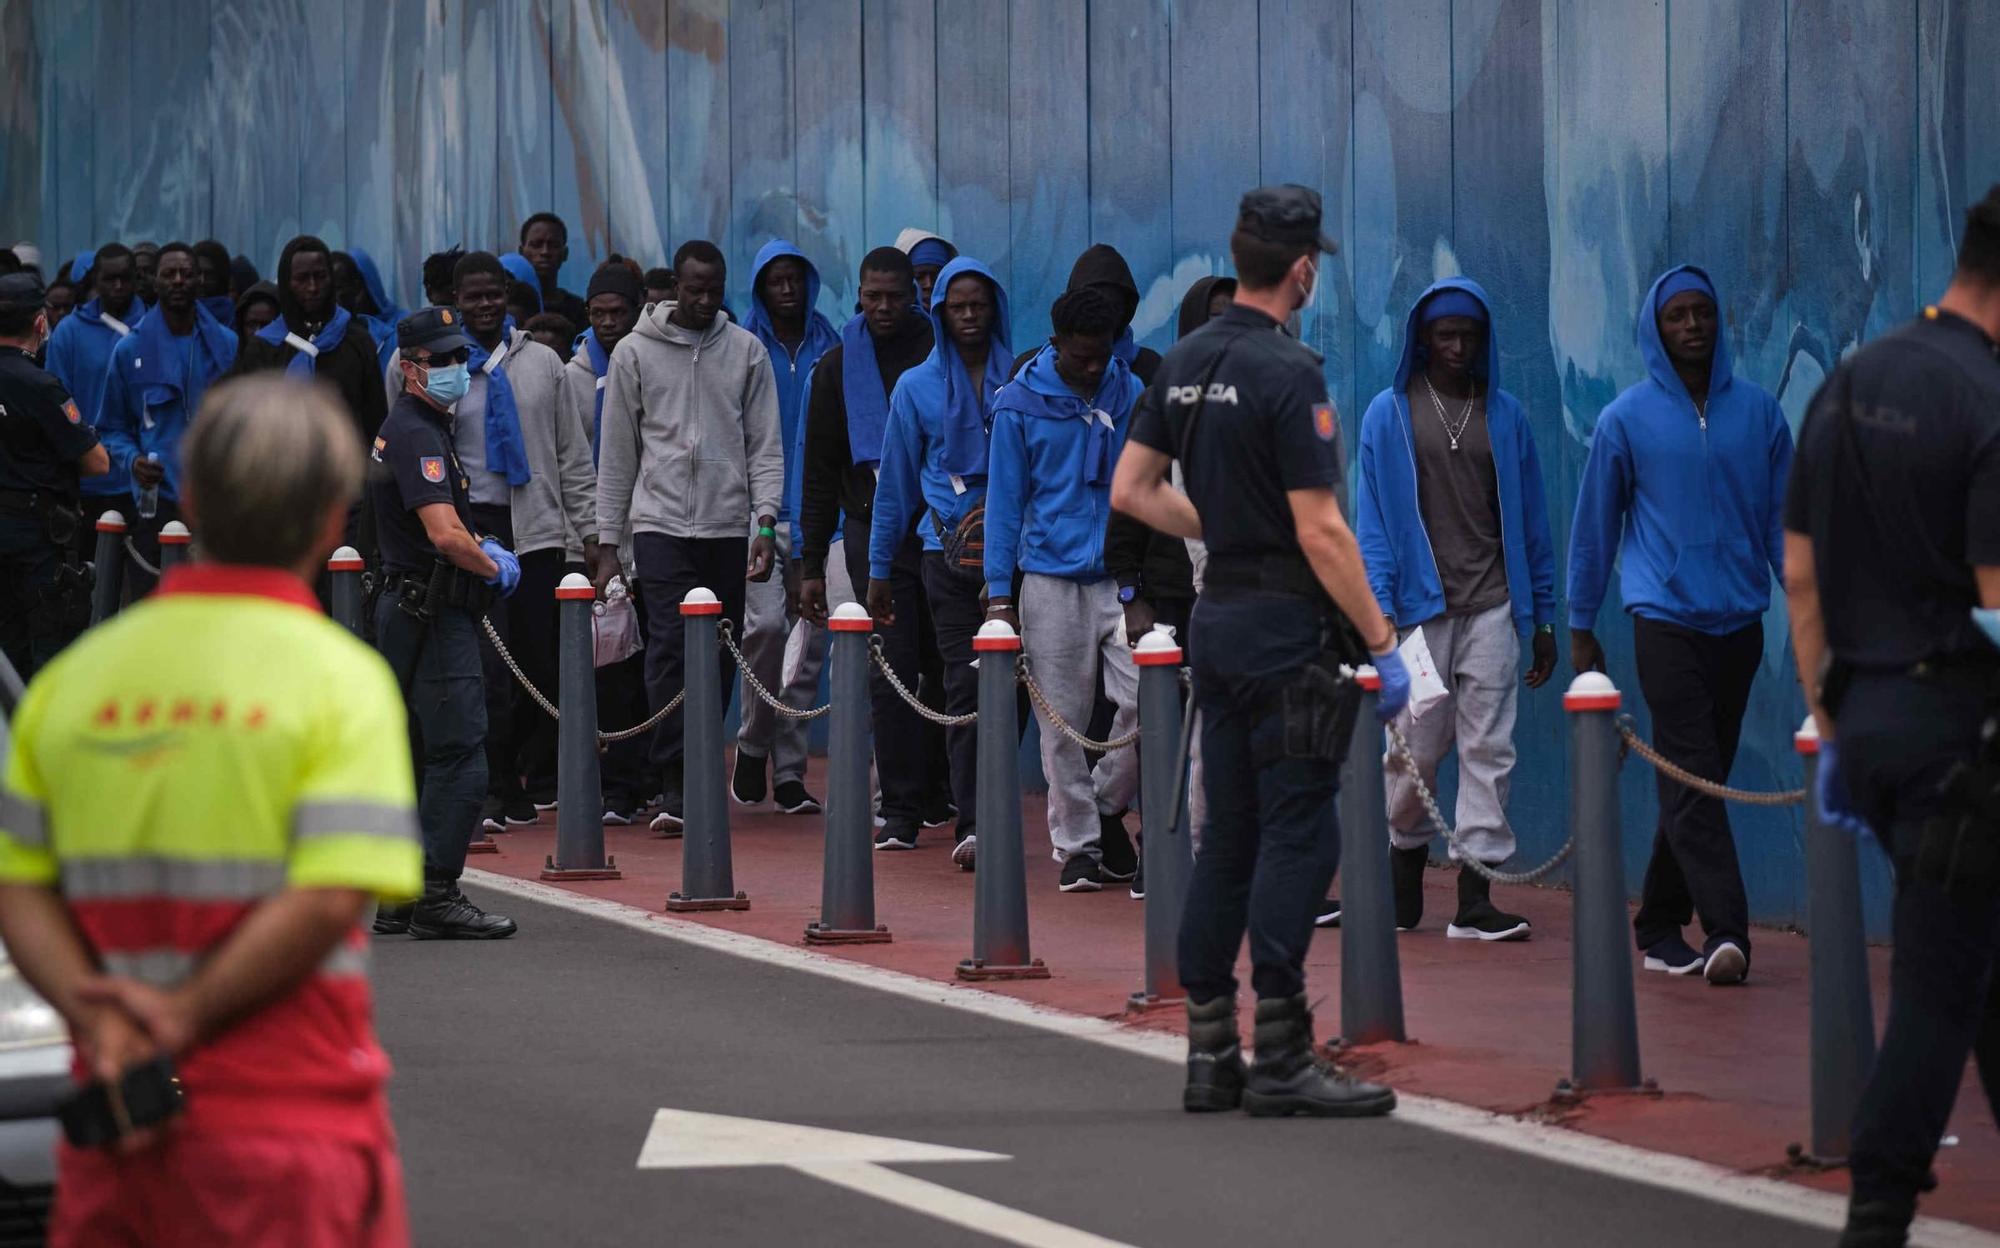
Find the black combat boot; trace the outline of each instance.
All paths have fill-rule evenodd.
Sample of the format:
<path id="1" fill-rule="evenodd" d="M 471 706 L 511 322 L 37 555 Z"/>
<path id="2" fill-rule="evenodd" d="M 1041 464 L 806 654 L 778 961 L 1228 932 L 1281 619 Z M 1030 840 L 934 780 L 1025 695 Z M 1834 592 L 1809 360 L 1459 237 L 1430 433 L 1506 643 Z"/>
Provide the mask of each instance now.
<path id="1" fill-rule="evenodd" d="M 1189 1112 L 1217 1112 L 1237 1109 L 1241 1102 L 1245 1078 L 1234 997 L 1223 996 L 1201 1005 L 1188 1001 L 1188 1076 L 1184 1094 L 1184 1109 Z"/>
<path id="2" fill-rule="evenodd" d="M 1361 1117 L 1387 1114 L 1397 1106 L 1394 1092 L 1389 1088 L 1353 1079 L 1318 1057 L 1314 1050 L 1312 1018 L 1304 993 L 1288 998 L 1259 999 L 1256 1008 L 1254 1040 L 1255 1052 L 1242 1097 L 1243 1109 L 1252 1116 L 1288 1116 Z"/>
<path id="3" fill-rule="evenodd" d="M 1915 1201 L 1891 1200 L 1850 1202 L 1847 1221 L 1838 1244 L 1840 1248 L 1901 1248 L 1908 1243 L 1908 1230 L 1915 1214 Z"/>
<path id="4" fill-rule="evenodd" d="M 1423 886 L 1429 855 L 1428 848 L 1423 846 L 1401 849 L 1392 846 L 1390 851 L 1392 884 L 1396 927 L 1398 931 L 1413 931 L 1420 922 L 1424 907 Z"/>
<path id="5" fill-rule="evenodd" d="M 413 900 L 394 903 L 384 902 L 378 904 L 378 909 L 373 924 L 373 933 L 388 935 L 408 933 L 410 918 L 416 904 Z"/>
<path id="6" fill-rule="evenodd" d="M 484 911 L 465 897 L 455 881 L 426 881 L 423 894 L 408 919 L 408 932 L 417 939 L 500 939 L 516 934 L 516 924 L 510 919 Z"/>

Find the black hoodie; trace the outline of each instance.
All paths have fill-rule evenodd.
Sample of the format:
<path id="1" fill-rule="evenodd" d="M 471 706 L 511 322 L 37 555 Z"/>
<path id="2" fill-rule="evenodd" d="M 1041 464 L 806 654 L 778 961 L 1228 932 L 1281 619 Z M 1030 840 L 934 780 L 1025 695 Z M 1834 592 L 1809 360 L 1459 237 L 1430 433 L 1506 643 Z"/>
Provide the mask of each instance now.
<path id="1" fill-rule="evenodd" d="M 364 450 L 370 446 L 386 416 L 387 403 L 382 369 L 374 342 L 364 322 L 356 316 L 337 346 L 321 355 L 316 362 L 316 378 L 332 386 L 341 397 L 355 425 Z M 231 375 L 239 376 L 286 369 L 297 350 L 288 344 L 271 345 L 255 334 L 243 336 Z M 299 250 L 325 250 L 331 257 L 331 250 L 317 240 L 302 236 L 286 244 L 277 269 L 279 311 L 295 329 L 303 317 L 289 289 L 290 262 Z"/>
<path id="2" fill-rule="evenodd" d="M 1129 266 L 1120 253 L 1108 244 L 1096 244 L 1086 249 L 1077 259 L 1064 292 L 1084 287 L 1094 287 L 1121 307 L 1121 342 L 1129 329 L 1140 302 L 1140 294 Z M 1162 359 L 1159 353 L 1144 347 L 1138 347 L 1126 363 L 1142 383 L 1150 385 Z M 1017 357 L 1009 375 L 1016 375 L 1041 348 L 1039 343 L 1035 348 Z"/>
<path id="3" fill-rule="evenodd" d="M 822 355 L 812 370 L 811 389 L 806 406 L 799 517 L 802 568 L 805 577 L 824 577 L 826 560 L 836 526 L 845 512 L 850 526 L 867 526 L 871 520 L 876 475 L 873 464 L 855 464 L 850 447 L 844 393 L 844 348 L 837 344 Z M 929 356 L 935 341 L 931 321 L 912 310 L 894 336 L 875 342 L 876 360 L 886 392 L 893 393 L 898 378 Z M 844 535 L 850 541 L 860 537 L 852 530 Z"/>

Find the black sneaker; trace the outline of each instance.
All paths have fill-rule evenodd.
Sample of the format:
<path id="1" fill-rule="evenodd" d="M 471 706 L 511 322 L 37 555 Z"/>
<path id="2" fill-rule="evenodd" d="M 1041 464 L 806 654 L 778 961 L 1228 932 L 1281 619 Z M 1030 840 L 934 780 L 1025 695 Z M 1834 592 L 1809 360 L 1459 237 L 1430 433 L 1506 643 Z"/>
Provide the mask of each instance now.
<path id="1" fill-rule="evenodd" d="M 1680 976 L 1702 973 L 1706 960 L 1703 955 L 1688 945 L 1680 935 L 1676 934 L 1657 941 L 1644 951 L 1643 969 Z"/>
<path id="2" fill-rule="evenodd" d="M 766 796 L 766 777 L 768 757 L 753 755 L 739 748 L 737 754 L 729 790 L 732 799 L 741 805 L 749 806 L 762 803 Z"/>
<path id="3" fill-rule="evenodd" d="M 433 883 L 426 883 L 423 897 L 417 902 L 409 920 L 408 933 L 417 939 L 500 939 L 514 935 L 518 927 L 511 919 L 486 912 L 468 899 L 455 883 Z"/>
<path id="4" fill-rule="evenodd" d="M 817 813 L 823 809 L 820 801 L 809 792 L 800 780 L 791 779 L 777 783 L 773 793 L 773 802 L 779 813 L 789 815 Z"/>
<path id="5" fill-rule="evenodd" d="M 379 903 L 372 930 L 376 934 L 391 935 L 408 933 L 410 918 L 416 904 L 413 900 L 397 903 Z"/>
<path id="6" fill-rule="evenodd" d="M 1060 891 L 1069 892 L 1100 891 L 1106 883 L 1116 882 L 1105 873 L 1097 857 L 1086 853 L 1073 853 L 1064 862 L 1059 884 Z"/>
<path id="7" fill-rule="evenodd" d="M 1710 986 L 1729 986 L 1743 983 L 1747 977 L 1749 962 L 1747 954 L 1737 941 L 1729 939 L 1711 941 L 1705 951 L 1703 973 Z"/>
<path id="8" fill-rule="evenodd" d="M 1423 911 L 1423 880 L 1428 861 L 1428 848 L 1423 846 L 1400 850 L 1392 846 L 1390 851 L 1396 925 L 1398 931 L 1412 931 L 1419 925 Z"/>
<path id="9" fill-rule="evenodd" d="M 538 809 L 524 794 L 505 799 L 503 806 L 503 818 L 506 826 L 497 830 L 506 831 L 516 827 L 535 824 L 539 819 Z"/>
<path id="10" fill-rule="evenodd" d="M 479 829 L 482 833 L 505 833 L 507 830 L 505 818 L 506 814 L 506 804 L 498 795 L 490 794 L 483 801 L 480 818 Z"/>
<path id="11" fill-rule="evenodd" d="M 1469 866 L 1461 865 L 1459 869 L 1457 914 L 1447 928 L 1447 938 L 1472 939 L 1490 942 L 1529 940 L 1532 927 L 1524 917 L 1500 911 L 1490 900 L 1490 881 Z"/>
<path id="12" fill-rule="evenodd" d="M 659 811 L 651 821 L 650 829 L 669 838 L 676 838 L 683 835 L 684 826 L 682 793 L 671 791 L 663 794 L 659 802 Z"/>
<path id="13" fill-rule="evenodd" d="M 1132 879 L 1138 870 L 1138 855 L 1123 823 L 1123 811 L 1115 815 L 1100 814 L 1100 868 L 1105 878 L 1116 883 Z"/>
<path id="14" fill-rule="evenodd" d="M 1138 865 L 1129 888 L 1129 895 L 1132 899 L 1144 901 L 1145 897 L 1145 879 L 1143 854 L 1141 854 L 1138 861 Z"/>
<path id="15" fill-rule="evenodd" d="M 913 824 L 895 819 L 876 831 L 873 848 L 877 851 L 902 851 L 916 849 L 919 830 Z"/>
<path id="16" fill-rule="evenodd" d="M 948 792 L 939 792 L 931 795 L 923 801 L 920 815 L 922 826 L 926 828 L 934 828 L 943 826 L 958 817 L 959 809 L 952 801 Z"/>
<path id="17" fill-rule="evenodd" d="M 951 861 L 963 871 L 970 872 L 976 870 L 977 835 L 969 833 L 958 838 L 951 856 Z"/>
<path id="18" fill-rule="evenodd" d="M 1342 905 L 1338 898 L 1329 895 L 1317 909 L 1315 917 L 1315 926 L 1322 928 L 1337 928 L 1341 925 Z"/>

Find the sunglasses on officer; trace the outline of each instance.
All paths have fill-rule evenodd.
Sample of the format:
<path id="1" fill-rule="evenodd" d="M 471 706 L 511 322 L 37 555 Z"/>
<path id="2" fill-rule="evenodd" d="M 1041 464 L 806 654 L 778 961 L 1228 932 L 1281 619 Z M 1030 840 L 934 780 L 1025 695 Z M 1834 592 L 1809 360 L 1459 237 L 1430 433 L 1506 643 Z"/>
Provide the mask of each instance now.
<path id="1" fill-rule="evenodd" d="M 447 366 L 469 362 L 469 349 L 461 347 L 447 352 L 429 353 L 420 355 L 413 353 L 410 358 L 412 363 L 425 367 L 436 366 Z"/>

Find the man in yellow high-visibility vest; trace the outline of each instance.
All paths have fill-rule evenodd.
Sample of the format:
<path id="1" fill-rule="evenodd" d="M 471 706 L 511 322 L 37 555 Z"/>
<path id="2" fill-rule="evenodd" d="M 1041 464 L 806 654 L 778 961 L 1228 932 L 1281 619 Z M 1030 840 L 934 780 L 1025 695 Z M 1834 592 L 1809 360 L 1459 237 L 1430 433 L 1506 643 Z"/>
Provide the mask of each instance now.
<path id="1" fill-rule="evenodd" d="M 165 1130 L 129 1132 L 126 1113 L 107 1147 L 61 1147 L 54 1245 L 199 1243 L 383 1248 L 408 1244 L 400 1174 L 384 1091 L 389 1064 L 374 1035 L 362 920 L 375 898 L 414 895 L 422 878 L 404 708 L 392 672 L 376 653 L 321 614 L 309 584 L 340 537 L 364 468 L 348 419 L 331 393 L 274 376 L 234 381 L 211 390 L 183 445 L 183 504 L 204 558 L 167 574 L 155 596 L 89 633 L 37 676 L 18 708 L 0 790 L 0 932 L 21 972 L 67 1019 L 78 1048 L 77 1079 L 113 1083 L 164 1054 L 175 1064 L 185 1108 Z"/>

